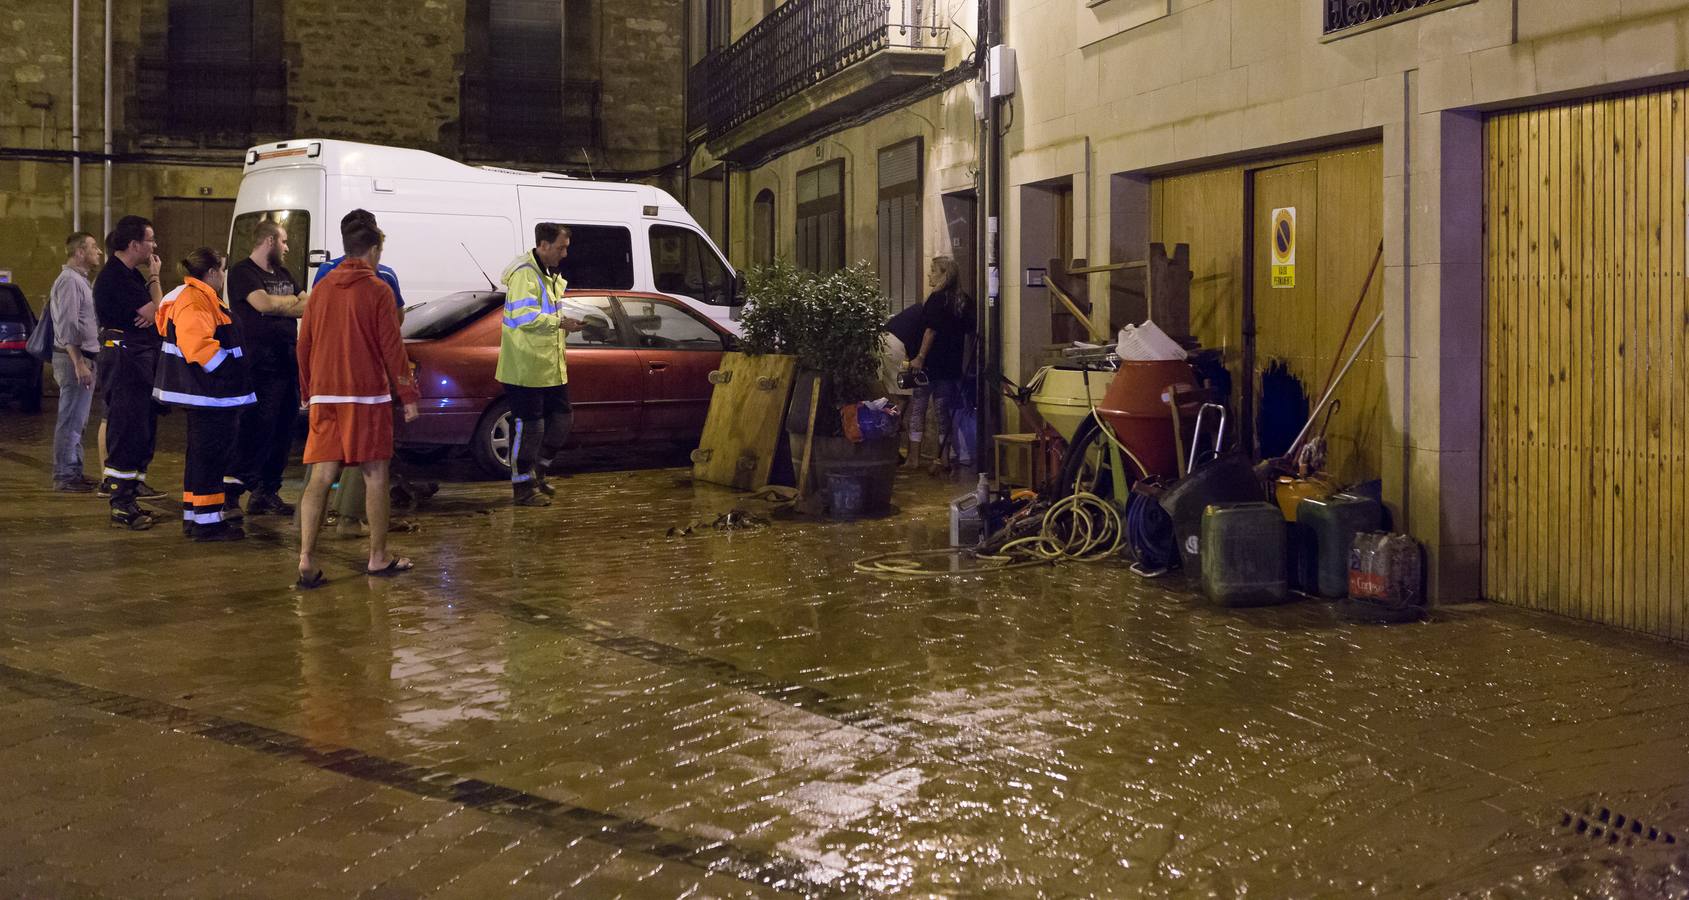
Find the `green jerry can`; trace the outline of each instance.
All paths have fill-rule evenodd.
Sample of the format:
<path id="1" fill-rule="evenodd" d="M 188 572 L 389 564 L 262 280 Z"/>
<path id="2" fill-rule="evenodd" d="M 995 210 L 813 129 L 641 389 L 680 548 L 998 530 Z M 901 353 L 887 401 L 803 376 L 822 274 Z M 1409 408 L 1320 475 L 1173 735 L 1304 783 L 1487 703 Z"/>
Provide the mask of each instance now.
<path id="1" fill-rule="evenodd" d="M 1214 602 L 1227 607 L 1263 606 L 1285 602 L 1288 596 L 1285 559 L 1286 547 L 1286 527 L 1282 513 L 1276 505 L 1262 502 L 1211 504 L 1205 509 L 1201 523 L 1201 579 L 1205 594 Z"/>
<path id="2" fill-rule="evenodd" d="M 1381 504 L 1375 499 L 1340 493 L 1324 499 L 1304 498 L 1297 506 L 1297 523 L 1305 538 L 1298 555 L 1298 585 L 1323 597 L 1335 599 L 1347 596 L 1349 587 L 1350 551 L 1357 534 L 1377 531 L 1382 527 L 1383 513 Z"/>

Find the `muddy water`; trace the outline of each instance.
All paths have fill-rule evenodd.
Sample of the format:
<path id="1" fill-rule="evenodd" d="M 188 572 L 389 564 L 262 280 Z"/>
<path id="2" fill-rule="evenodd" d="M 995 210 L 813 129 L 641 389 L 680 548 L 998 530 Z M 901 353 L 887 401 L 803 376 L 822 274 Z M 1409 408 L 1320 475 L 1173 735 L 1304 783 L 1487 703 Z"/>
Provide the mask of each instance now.
<path id="1" fill-rule="evenodd" d="M 244 545 L 193 546 L 168 527 L 139 535 L 107 530 L 101 502 L 45 492 L 45 426 L 16 418 L 0 426 L 0 565 L 7 584 L 0 622 L 0 738 L 0 771 L 38 803 L 0 826 L 0 840 L 29 864 L 0 862 L 0 886 L 115 891 L 135 874 L 112 854 L 89 855 L 89 836 L 134 855 L 159 817 L 185 824 L 285 820 L 303 806 L 290 786 L 355 784 L 369 794 L 291 831 L 223 842 L 218 859 L 186 850 L 148 876 L 179 887 L 234 882 L 262 895 L 279 854 L 324 889 L 523 894 L 764 896 L 811 893 L 961 896 L 1309 896 L 1648 897 L 1689 893 L 1682 844 L 1610 844 L 1563 824 L 1566 813 L 1607 807 L 1676 835 L 1689 835 L 1688 658 L 1677 648 L 1485 605 L 1453 608 L 1417 625 L 1374 629 L 1344 623 L 1326 603 L 1247 611 L 1213 610 L 1172 583 L 1144 582 L 1117 565 L 1069 566 L 922 582 L 855 574 L 851 561 L 877 552 L 939 545 L 950 487 L 918 476 L 899 487 L 897 516 L 852 524 L 784 520 L 756 501 L 688 481 L 683 470 L 602 460 L 557 483 L 560 503 L 550 510 L 511 510 L 506 489 L 441 467 L 442 492 L 395 541 L 419 569 L 391 582 L 356 576 L 360 545 L 329 539 L 329 587 L 305 594 L 288 589 L 295 537 L 281 520 L 255 520 Z M 388 822 L 412 815 L 509 842 L 369 841 Z M 180 458 L 167 441 L 151 480 L 162 487 L 179 477 Z M 172 803 L 77 784 L 152 784 Z M 771 520 L 744 528 L 708 527 L 735 507 Z M 393 811 L 372 822 L 352 813 L 378 801 Z M 198 731 L 168 724 L 190 714 L 211 723 Z"/>

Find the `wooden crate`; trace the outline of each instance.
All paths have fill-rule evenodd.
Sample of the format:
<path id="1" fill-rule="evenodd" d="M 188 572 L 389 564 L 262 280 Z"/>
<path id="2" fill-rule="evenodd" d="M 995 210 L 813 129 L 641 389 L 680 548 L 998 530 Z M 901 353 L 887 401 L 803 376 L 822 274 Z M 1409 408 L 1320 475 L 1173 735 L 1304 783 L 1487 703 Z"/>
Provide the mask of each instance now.
<path id="1" fill-rule="evenodd" d="M 692 454 L 694 479 L 748 491 L 766 487 L 777 450 L 796 371 L 796 357 L 779 355 L 750 355 L 734 352 L 724 354 L 719 368 L 710 375 L 714 388 L 699 449 Z"/>

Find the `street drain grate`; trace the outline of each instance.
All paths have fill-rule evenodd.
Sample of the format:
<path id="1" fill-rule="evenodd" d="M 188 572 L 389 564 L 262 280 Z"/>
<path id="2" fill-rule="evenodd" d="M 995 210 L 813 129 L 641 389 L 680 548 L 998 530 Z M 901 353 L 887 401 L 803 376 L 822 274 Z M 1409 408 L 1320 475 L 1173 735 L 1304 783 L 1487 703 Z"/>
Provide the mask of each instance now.
<path id="1" fill-rule="evenodd" d="M 1639 842 L 1674 846 L 1677 842 L 1675 835 L 1603 806 L 1592 805 L 1586 805 L 1582 813 L 1563 812 L 1560 827 L 1562 831 L 1612 846 L 1635 846 Z"/>

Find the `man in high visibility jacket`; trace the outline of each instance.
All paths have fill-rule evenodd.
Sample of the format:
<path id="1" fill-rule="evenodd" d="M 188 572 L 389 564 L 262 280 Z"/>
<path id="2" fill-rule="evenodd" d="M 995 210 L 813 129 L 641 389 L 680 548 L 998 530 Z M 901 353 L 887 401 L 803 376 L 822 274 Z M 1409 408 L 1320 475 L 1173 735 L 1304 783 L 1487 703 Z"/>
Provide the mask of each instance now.
<path id="1" fill-rule="evenodd" d="M 573 420 L 568 394 L 565 352 L 566 334 L 581 330 L 585 323 L 564 313 L 574 307 L 562 298 L 567 285 L 556 269 L 566 255 L 571 236 L 567 227 L 549 222 L 535 225 L 535 248 L 512 261 L 502 275 L 506 293 L 496 379 L 504 385 L 514 421 L 511 460 L 514 505 L 546 507 L 553 492 L 544 477 L 567 438 Z"/>

